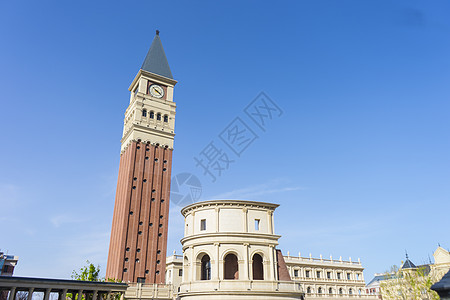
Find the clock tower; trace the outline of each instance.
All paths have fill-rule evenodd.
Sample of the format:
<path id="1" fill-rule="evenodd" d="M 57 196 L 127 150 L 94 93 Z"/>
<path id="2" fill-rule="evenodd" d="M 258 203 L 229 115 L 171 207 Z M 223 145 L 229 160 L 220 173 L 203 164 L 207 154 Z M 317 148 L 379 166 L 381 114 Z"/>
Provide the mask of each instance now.
<path id="1" fill-rule="evenodd" d="M 173 90 L 176 82 L 173 77 L 166 58 L 159 35 L 157 30 L 156 35 L 140 69 L 129 88 L 130 94 L 130 103 L 125 113 L 120 162 L 109 250 L 106 273 L 106 277 L 127 282 L 164 283 L 167 246 L 171 169 L 174 134 L 175 111 L 176 105 L 173 99 Z"/>

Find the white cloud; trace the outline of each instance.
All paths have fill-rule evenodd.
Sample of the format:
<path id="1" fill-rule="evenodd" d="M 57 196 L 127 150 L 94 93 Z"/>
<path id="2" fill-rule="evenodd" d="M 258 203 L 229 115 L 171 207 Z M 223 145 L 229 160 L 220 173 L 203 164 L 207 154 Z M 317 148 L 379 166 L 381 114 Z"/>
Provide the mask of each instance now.
<path id="1" fill-rule="evenodd" d="M 247 187 L 230 191 L 210 197 L 212 199 L 249 199 L 262 196 L 263 195 L 293 191 L 304 189 L 304 188 L 297 185 L 289 186 L 281 186 L 287 184 L 279 180 L 273 180 L 266 183 Z"/>
<path id="2" fill-rule="evenodd" d="M 84 220 L 84 219 L 71 216 L 67 214 L 59 214 L 61 215 L 57 215 L 50 218 L 50 222 L 57 228 L 64 224 L 76 223 L 80 223 L 86 220 Z"/>

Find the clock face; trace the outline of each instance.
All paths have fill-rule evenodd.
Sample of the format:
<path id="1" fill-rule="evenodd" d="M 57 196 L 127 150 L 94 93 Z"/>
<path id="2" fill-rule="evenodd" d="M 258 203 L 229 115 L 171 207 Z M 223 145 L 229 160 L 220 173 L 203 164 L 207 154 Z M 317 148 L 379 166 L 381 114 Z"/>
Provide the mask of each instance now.
<path id="1" fill-rule="evenodd" d="M 161 86 L 154 84 L 149 87 L 149 91 L 152 96 L 158 98 L 162 98 L 164 95 L 164 90 Z"/>

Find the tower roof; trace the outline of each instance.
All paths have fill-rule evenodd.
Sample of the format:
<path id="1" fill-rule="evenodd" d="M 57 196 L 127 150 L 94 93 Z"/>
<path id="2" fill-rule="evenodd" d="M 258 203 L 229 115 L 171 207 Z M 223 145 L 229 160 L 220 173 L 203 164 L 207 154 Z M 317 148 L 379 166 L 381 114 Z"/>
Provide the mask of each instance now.
<path id="1" fill-rule="evenodd" d="M 172 79 L 173 77 L 166 57 L 159 35 L 158 29 L 149 50 L 143 63 L 141 67 L 142 70 L 150 72 L 159 75 Z"/>
<path id="2" fill-rule="evenodd" d="M 402 266 L 401 265 L 401 269 L 408 269 L 417 268 L 409 259 L 407 252 L 406 255 L 406 259 Z"/>

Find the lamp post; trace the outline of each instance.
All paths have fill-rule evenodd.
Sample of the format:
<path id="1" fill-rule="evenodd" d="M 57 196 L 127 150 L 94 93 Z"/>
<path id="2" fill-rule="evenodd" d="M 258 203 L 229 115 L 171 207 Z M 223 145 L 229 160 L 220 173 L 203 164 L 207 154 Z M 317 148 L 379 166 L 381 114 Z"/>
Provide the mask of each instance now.
<path id="1" fill-rule="evenodd" d="M 446 273 L 440 281 L 431 286 L 431 289 L 437 292 L 442 300 L 450 300 L 450 271 Z"/>

